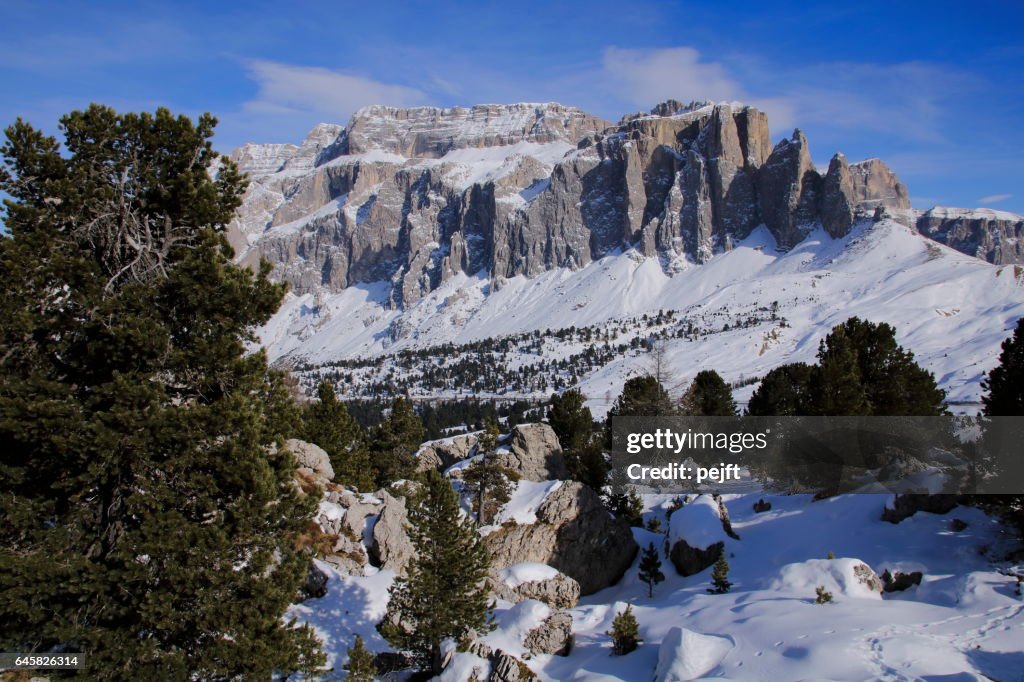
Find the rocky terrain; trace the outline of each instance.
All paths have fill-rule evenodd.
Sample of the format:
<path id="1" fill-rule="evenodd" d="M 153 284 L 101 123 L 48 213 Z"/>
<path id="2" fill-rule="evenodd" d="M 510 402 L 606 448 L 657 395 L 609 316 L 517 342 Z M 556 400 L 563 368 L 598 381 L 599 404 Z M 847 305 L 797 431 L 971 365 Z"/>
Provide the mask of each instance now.
<path id="1" fill-rule="evenodd" d="M 254 180 L 232 232 L 244 258 L 266 257 L 295 292 L 337 291 L 357 284 L 385 280 L 393 283 L 392 305 L 409 305 L 455 274 L 485 272 L 496 280 L 567 266 L 577 268 L 631 244 L 643 255 L 661 255 L 668 267 L 680 258 L 702 263 L 764 223 L 784 249 L 798 243 L 816 223 L 836 237 L 847 234 L 856 216 L 882 207 L 909 209 L 907 190 L 879 159 L 852 164 L 837 154 L 824 174 L 814 168 L 806 138 L 799 130 L 772 148 L 766 115 L 751 107 L 703 102 L 686 105 L 671 101 L 658 106 L 652 114 L 627 117 L 615 126 L 576 109 L 555 104 L 486 105 L 463 109 L 367 107 L 356 113 L 347 126 L 317 125 L 301 145 L 246 145 L 231 156 Z"/>

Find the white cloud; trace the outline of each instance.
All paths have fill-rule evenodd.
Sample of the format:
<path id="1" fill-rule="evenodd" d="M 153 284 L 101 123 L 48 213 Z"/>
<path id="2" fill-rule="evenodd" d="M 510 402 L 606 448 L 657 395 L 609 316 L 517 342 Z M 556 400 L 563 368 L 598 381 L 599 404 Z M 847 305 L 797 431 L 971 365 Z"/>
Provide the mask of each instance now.
<path id="1" fill-rule="evenodd" d="M 982 197 L 976 201 L 980 204 L 990 204 L 999 203 L 1007 200 L 1012 198 L 1013 194 L 995 194 Z"/>
<path id="2" fill-rule="evenodd" d="M 423 92 L 415 88 L 379 82 L 365 77 L 343 73 L 320 67 L 297 66 L 261 60 L 247 62 L 250 75 L 260 85 L 256 98 L 245 103 L 245 109 L 252 112 L 275 114 L 310 112 L 328 115 L 331 120 L 342 120 L 359 108 L 371 104 L 382 104 L 398 106 L 410 106 L 424 103 L 427 98 Z"/>
<path id="3" fill-rule="evenodd" d="M 722 65 L 714 62 L 702 62 L 696 49 L 689 47 L 680 47 L 655 50 L 640 50 L 611 47 L 604 51 L 602 62 L 605 72 L 618 85 L 626 99 L 638 106 L 649 107 L 668 98 L 683 98 L 697 100 L 707 99 L 719 101 L 736 99 L 743 96 L 743 90 Z"/>

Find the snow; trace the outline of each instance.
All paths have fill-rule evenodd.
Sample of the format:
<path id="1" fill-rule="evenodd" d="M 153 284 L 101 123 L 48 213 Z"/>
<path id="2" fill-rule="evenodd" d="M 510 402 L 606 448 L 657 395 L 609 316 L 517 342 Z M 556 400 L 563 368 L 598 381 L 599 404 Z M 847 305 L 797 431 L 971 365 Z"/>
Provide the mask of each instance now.
<path id="1" fill-rule="evenodd" d="M 536 511 L 552 492 L 561 487 L 563 481 L 553 481 L 533 482 L 524 480 L 517 483 L 508 503 L 501 510 L 496 517 L 494 525 L 480 529 L 484 532 L 495 529 L 502 524 L 511 521 L 525 525 L 537 523 Z"/>
<path id="2" fill-rule="evenodd" d="M 692 547 L 704 549 L 718 542 L 725 542 L 728 538 L 724 530 L 720 517 L 717 503 L 711 495 L 703 494 L 674 512 L 669 521 L 669 542 L 684 540 Z"/>
<path id="3" fill-rule="evenodd" d="M 957 208 L 936 206 L 922 213 L 925 217 L 941 219 L 965 219 L 996 220 L 1012 222 L 1024 222 L 1024 216 L 1006 211 L 987 208 Z"/>
<path id="4" fill-rule="evenodd" d="M 778 577 L 771 583 L 770 589 L 777 592 L 799 595 L 815 595 L 816 586 L 822 586 L 836 598 L 847 597 L 873 599 L 881 599 L 880 593 L 869 588 L 855 573 L 855 567 L 865 565 L 860 559 L 842 558 L 834 559 L 815 559 L 786 565 L 780 569 Z"/>
<path id="5" fill-rule="evenodd" d="M 655 677 L 656 682 L 683 682 L 699 678 L 716 667 L 733 646 L 732 641 L 724 637 L 700 634 L 685 628 L 673 627 L 668 632 L 660 646 Z"/>
<path id="6" fill-rule="evenodd" d="M 653 679 L 806 680 L 1020 680 L 1024 664 L 1024 602 L 1014 594 L 1014 581 L 996 570 L 1007 566 L 998 559 L 1014 546 L 999 523 L 975 508 L 959 507 L 945 515 L 919 513 L 896 525 L 880 520 L 889 495 L 857 494 L 814 501 L 810 495 L 769 495 L 762 492 L 722 496 L 739 539 L 726 542 L 733 590 L 721 595 L 708 594 L 710 570 L 685 578 L 676 573 L 667 555 L 662 553 L 664 580 L 651 597 L 638 577 L 638 559 L 617 584 L 584 598 L 571 610 L 575 643 L 569 657 L 535 655 L 524 662 L 544 680 L 649 680 Z M 384 613 L 392 574 L 372 571 L 368 577 L 343 577 L 325 564 L 317 564 L 329 574 L 328 596 L 292 607 L 290 614 L 315 626 L 337 671 L 355 634 L 362 634 L 372 652 L 388 648 L 373 627 Z M 534 600 L 513 604 L 499 600 L 495 611 L 496 629 L 482 638 L 489 646 L 522 657 L 524 636 L 550 615 L 550 608 Z M 885 569 L 924 572 L 921 586 L 882 596 L 857 582 L 854 567 L 863 563 L 880 575 Z M 611 620 L 631 603 L 644 643 L 628 656 L 610 656 Z M 717 514 L 704 495 L 672 514 L 690 538 L 701 525 L 714 538 Z M 475 667 L 485 680 L 489 664 L 471 654 L 456 654 L 443 680 L 465 680 Z M 521 484 L 512 507 L 534 506 L 551 483 Z M 672 495 L 644 495 L 645 517 L 663 517 Z M 634 527 L 636 542 L 664 550 L 666 535 Z M 551 573 L 536 565 L 508 567 L 509 579 Z M 834 594 L 834 603 L 815 605 L 815 588 L 821 584 Z M 772 504 L 772 510 L 757 515 L 751 507 L 761 497 Z M 953 517 L 969 524 L 961 533 L 950 530 Z M 825 559 L 830 550 L 841 558 Z"/>
<path id="7" fill-rule="evenodd" d="M 347 510 L 339 505 L 325 500 L 319 502 L 318 515 L 330 521 L 340 521 L 344 516 Z"/>
<path id="8" fill-rule="evenodd" d="M 982 376 L 994 366 L 1001 345 L 1018 317 L 1024 316 L 1024 283 L 1011 267 L 998 267 L 948 249 L 894 222 L 861 223 L 844 239 L 832 239 L 821 230 L 812 231 L 804 241 L 784 253 L 777 250 L 771 235 L 762 227 L 730 251 L 717 255 L 704 265 L 682 262 L 679 270 L 669 275 L 658 258 L 644 258 L 633 252 L 612 254 L 577 270 L 553 269 L 531 278 L 513 277 L 496 290 L 484 275 L 457 275 L 403 311 L 388 307 L 389 283 L 361 284 L 327 296 L 317 311 L 310 296 L 289 298 L 260 334 L 272 360 L 290 356 L 316 362 L 355 357 L 366 358 L 399 351 L 569 326 L 604 325 L 661 309 L 678 311 L 678 316 L 717 319 L 718 332 L 692 340 L 670 339 L 667 354 L 670 369 L 681 384 L 703 369 L 715 369 L 728 381 L 764 375 L 770 369 L 786 362 L 814 362 L 819 342 L 831 327 L 852 316 L 891 323 L 897 330 L 897 340 L 925 367 L 932 371 L 952 402 L 978 403 Z M 583 378 L 579 385 L 595 417 L 602 417 L 628 377 L 647 371 L 648 359 L 636 352 L 619 358 Z M 720 326 L 742 312 L 776 303 L 788 326 L 768 323 L 722 332 Z M 561 357 L 584 350 L 578 343 L 561 347 Z M 399 320 L 404 331 L 393 338 L 390 332 Z"/>
<path id="9" fill-rule="evenodd" d="M 542 582 L 556 578 L 560 574 L 558 570 L 545 564 L 530 562 L 523 562 L 506 567 L 499 572 L 499 578 L 504 584 L 513 589 L 523 584 L 533 582 Z"/>

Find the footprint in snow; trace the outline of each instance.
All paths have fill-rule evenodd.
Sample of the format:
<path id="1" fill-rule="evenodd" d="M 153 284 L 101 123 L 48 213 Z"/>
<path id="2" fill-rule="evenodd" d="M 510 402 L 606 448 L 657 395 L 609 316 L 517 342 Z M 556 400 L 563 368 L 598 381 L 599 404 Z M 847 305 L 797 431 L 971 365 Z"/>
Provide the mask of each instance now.
<path id="1" fill-rule="evenodd" d="M 776 647 L 778 647 L 784 644 L 786 642 L 782 641 L 778 641 L 774 643 L 775 648 Z"/>

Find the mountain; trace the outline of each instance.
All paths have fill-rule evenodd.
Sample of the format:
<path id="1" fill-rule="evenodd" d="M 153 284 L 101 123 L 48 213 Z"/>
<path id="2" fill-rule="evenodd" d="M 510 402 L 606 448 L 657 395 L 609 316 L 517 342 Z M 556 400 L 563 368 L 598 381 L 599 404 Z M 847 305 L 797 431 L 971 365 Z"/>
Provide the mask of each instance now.
<path id="1" fill-rule="evenodd" d="M 474 386 L 415 379 L 423 369 L 403 368 L 401 389 L 420 395 L 538 395 L 579 383 L 593 399 L 616 389 L 644 360 L 636 342 L 655 333 L 668 340 L 681 379 L 710 366 L 741 384 L 786 361 L 810 359 L 828 327 L 854 314 L 895 324 L 904 343 L 938 376 L 954 400 L 977 401 L 980 381 L 1007 329 L 1024 311 L 1024 284 L 1019 267 L 1024 219 L 1001 211 L 911 210 L 906 187 L 878 158 L 854 163 L 837 153 L 824 173 L 813 166 L 806 136 L 798 130 L 772 148 L 766 114 L 743 104 L 669 101 L 613 124 L 554 103 L 405 109 L 377 106 L 360 109 L 344 127 L 321 123 L 298 145 L 245 145 L 231 156 L 253 180 L 229 234 L 243 263 L 266 257 L 293 292 L 282 309 L 260 334 L 273 359 L 304 362 L 305 379 L 345 376 L 348 393 L 369 394 L 371 386 L 395 386 L 392 359 L 415 348 L 435 366 L 471 357 L 475 341 L 506 336 L 515 356 L 492 357 L 494 363 L 548 373 L 550 379 L 515 388 L 501 385 L 501 375 L 483 370 Z M 545 340 L 540 349 L 531 334 L 573 328 L 587 332 Z M 613 331 L 629 352 L 600 354 Z M 587 353 L 586 371 L 563 370 L 553 360 L 579 361 Z M 671 321 L 652 326 L 644 314 L 671 311 Z"/>

